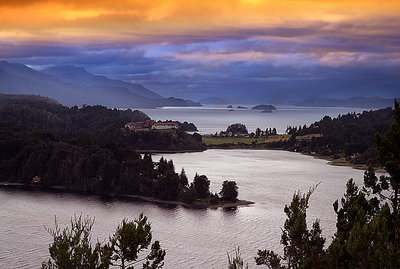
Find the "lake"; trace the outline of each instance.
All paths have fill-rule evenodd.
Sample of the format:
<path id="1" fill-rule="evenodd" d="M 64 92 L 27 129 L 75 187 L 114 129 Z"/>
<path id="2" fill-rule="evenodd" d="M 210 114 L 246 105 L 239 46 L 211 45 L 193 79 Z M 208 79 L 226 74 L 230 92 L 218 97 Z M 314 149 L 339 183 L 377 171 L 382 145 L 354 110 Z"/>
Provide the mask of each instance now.
<path id="1" fill-rule="evenodd" d="M 51 238 L 43 226 L 53 228 L 55 215 L 61 227 L 67 225 L 74 214 L 88 215 L 96 218 L 93 230 L 94 237 L 103 240 L 113 233 L 123 218 L 135 219 L 142 211 L 148 217 L 152 225 L 154 239 L 160 240 L 161 246 L 167 250 L 165 268 L 227 268 L 227 252 L 233 253 L 235 247 L 239 246 L 245 260 L 249 262 L 250 268 L 254 267 L 254 258 L 258 248 L 267 248 L 280 251 L 279 241 L 285 216 L 283 211 L 284 205 L 290 202 L 294 192 L 298 190 L 305 192 L 312 186 L 320 183 L 311 198 L 308 214 L 309 225 L 317 216 L 320 220 L 323 233 L 329 241 L 335 230 L 335 215 L 332 204 L 336 199 L 340 199 L 345 190 L 345 184 L 349 178 L 354 178 L 358 183 L 362 183 L 363 171 L 345 167 L 329 166 L 325 161 L 297 153 L 272 150 L 209 150 L 204 152 L 172 154 L 162 154 L 166 159 L 173 159 L 177 172 L 183 167 L 191 181 L 196 173 L 205 174 L 211 181 L 211 190 L 218 193 L 224 180 L 235 180 L 239 187 L 239 198 L 254 201 L 254 205 L 238 208 L 233 210 L 219 209 L 189 209 L 181 207 L 170 207 L 142 202 L 135 202 L 118 199 L 106 199 L 96 196 L 86 196 L 63 193 L 51 193 L 5 189 L 0 189 L 0 235 L 0 268 L 38 268 L 43 260 L 47 259 L 48 249 Z M 152 160 L 158 160 L 162 155 L 155 155 Z"/>
<path id="2" fill-rule="evenodd" d="M 237 123 L 241 123 L 245 124 L 250 132 L 254 132 L 258 127 L 264 130 L 267 128 L 276 128 L 279 133 L 284 133 L 288 126 L 297 126 L 306 124 L 309 125 L 321 119 L 326 115 L 332 117 L 336 117 L 340 114 L 346 114 L 350 112 L 361 112 L 368 109 L 341 107 L 307 107 L 285 106 L 277 106 L 277 110 L 272 113 L 262 113 L 258 110 L 244 109 L 239 109 L 235 108 L 231 111 L 224 106 L 206 106 L 202 107 L 169 107 L 154 109 L 140 109 L 155 120 L 175 120 L 183 122 L 186 121 L 194 123 L 197 127 L 200 133 L 205 134 L 213 134 L 225 130 L 230 124 Z"/>

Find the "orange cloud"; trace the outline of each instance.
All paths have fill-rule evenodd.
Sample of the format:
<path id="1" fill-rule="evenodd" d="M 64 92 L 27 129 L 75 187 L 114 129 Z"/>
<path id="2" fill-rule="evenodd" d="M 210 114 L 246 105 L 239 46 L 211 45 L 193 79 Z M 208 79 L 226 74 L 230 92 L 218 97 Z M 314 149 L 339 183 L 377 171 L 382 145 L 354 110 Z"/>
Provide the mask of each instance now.
<path id="1" fill-rule="evenodd" d="M 0 0 L 0 37 L 6 39 L 27 42 L 34 40 L 52 41 L 65 38 L 73 41 L 90 42 L 94 39 L 101 40 L 107 39 L 121 41 L 127 40 L 136 41 L 145 40 L 162 35 L 178 36 L 182 34 L 193 34 L 222 29 L 229 27 L 244 28 L 250 28 L 299 26 L 312 22 L 335 24 L 345 23 L 352 24 L 356 31 L 367 22 L 373 25 L 375 20 L 382 22 L 385 18 L 396 18 L 400 12 L 400 2 L 396 0 L 377 1 L 367 0 L 360 2 L 340 0 L 323 1 L 309 0 L 300 1 L 296 0 L 279 1 L 271 0 L 223 0 L 215 1 L 193 0 L 189 1 L 181 0 L 158 1 L 138 0 L 113 1 L 109 0 L 74 0 L 64 1 L 36 0 L 32 1 L 24 0 Z M 387 31 L 388 29 L 378 27 L 377 32 Z M 384 26 L 392 27 L 391 22 L 387 21 Z"/>

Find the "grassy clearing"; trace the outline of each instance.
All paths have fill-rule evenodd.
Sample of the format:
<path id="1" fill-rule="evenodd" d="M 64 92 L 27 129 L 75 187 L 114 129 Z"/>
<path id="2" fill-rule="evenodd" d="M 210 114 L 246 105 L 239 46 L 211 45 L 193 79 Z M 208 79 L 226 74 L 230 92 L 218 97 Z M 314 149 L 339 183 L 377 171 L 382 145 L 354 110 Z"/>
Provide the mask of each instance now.
<path id="1" fill-rule="evenodd" d="M 247 145 L 258 144 L 262 144 L 271 142 L 275 142 L 281 140 L 285 140 L 289 139 L 289 135 L 277 135 L 275 136 L 271 136 L 266 139 L 264 138 L 259 138 L 235 137 L 221 137 L 203 136 L 202 138 L 204 143 L 209 146 L 213 145 L 230 144 L 243 144 Z"/>
<path id="2" fill-rule="evenodd" d="M 314 137 L 322 137 L 322 134 L 308 134 L 310 135 L 300 136 L 296 137 L 297 140 L 310 140 Z"/>

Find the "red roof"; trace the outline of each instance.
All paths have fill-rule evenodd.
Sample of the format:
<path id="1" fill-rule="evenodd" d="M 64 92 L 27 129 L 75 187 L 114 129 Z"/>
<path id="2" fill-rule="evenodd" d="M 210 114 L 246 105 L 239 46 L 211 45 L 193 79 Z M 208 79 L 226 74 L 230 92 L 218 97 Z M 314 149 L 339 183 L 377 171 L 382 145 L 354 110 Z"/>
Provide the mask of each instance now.
<path id="1" fill-rule="evenodd" d="M 153 126 L 154 121 L 152 120 L 145 120 L 147 121 L 137 122 L 132 122 L 125 124 L 130 128 L 140 129 L 147 128 L 151 128 L 152 124 Z"/>

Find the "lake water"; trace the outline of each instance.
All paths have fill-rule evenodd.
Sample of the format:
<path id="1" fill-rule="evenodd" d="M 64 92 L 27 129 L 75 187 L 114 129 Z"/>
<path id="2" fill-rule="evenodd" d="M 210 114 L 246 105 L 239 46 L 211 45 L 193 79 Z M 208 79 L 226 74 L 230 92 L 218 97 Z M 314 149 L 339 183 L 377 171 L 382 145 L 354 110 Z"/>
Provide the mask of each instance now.
<path id="1" fill-rule="evenodd" d="M 224 180 L 235 180 L 239 187 L 239 198 L 254 201 L 255 205 L 238 208 L 234 210 L 214 209 L 197 210 L 180 207 L 169 207 L 148 203 L 70 194 L 58 194 L 33 191 L 24 191 L 5 189 L 0 189 L 0 236 L 0 268 L 38 268 L 48 254 L 48 245 L 52 239 L 43 226 L 54 227 L 54 215 L 62 228 L 66 225 L 74 214 L 88 215 L 96 218 L 93 230 L 94 238 L 104 239 L 113 233 L 119 222 L 124 218 L 135 219 L 142 211 L 148 217 L 152 225 L 154 239 L 160 240 L 161 246 L 167 250 L 165 268 L 227 268 L 227 252 L 233 253 L 235 247 L 239 246 L 245 260 L 249 262 L 250 268 L 254 267 L 254 258 L 258 248 L 268 248 L 278 251 L 282 249 L 279 244 L 282 226 L 285 219 L 283 209 L 284 205 L 290 202 L 293 194 L 297 190 L 305 192 L 313 185 L 320 183 L 311 198 L 308 214 L 309 221 L 320 218 L 324 236 L 330 238 L 335 230 L 335 214 L 331 204 L 343 195 L 348 178 L 354 178 L 358 184 L 362 182 L 363 171 L 357 170 L 347 167 L 339 167 L 328 165 L 326 161 L 292 152 L 269 150 L 209 150 L 204 152 L 173 154 L 163 154 L 165 158 L 174 160 L 177 172 L 183 167 L 191 180 L 196 173 L 207 175 L 211 181 L 211 190 L 218 193 Z M 162 156 L 157 155 L 152 158 L 156 160 Z"/>
<path id="2" fill-rule="evenodd" d="M 297 126 L 306 124 L 309 125 L 321 119 L 326 115 L 332 117 L 336 117 L 340 114 L 346 114 L 350 112 L 361 112 L 367 109 L 342 107 L 305 107 L 283 106 L 277 106 L 277 110 L 272 113 L 262 113 L 258 110 L 244 109 L 238 109 L 236 108 L 232 111 L 223 106 L 206 106 L 202 107 L 170 107 L 155 109 L 141 109 L 154 120 L 177 120 L 182 122 L 186 121 L 194 123 L 197 127 L 200 133 L 205 134 L 213 134 L 225 130 L 230 124 L 237 123 L 244 123 L 249 131 L 254 132 L 258 126 L 262 129 L 275 127 L 279 133 L 284 133 L 288 126 Z"/>

